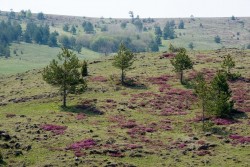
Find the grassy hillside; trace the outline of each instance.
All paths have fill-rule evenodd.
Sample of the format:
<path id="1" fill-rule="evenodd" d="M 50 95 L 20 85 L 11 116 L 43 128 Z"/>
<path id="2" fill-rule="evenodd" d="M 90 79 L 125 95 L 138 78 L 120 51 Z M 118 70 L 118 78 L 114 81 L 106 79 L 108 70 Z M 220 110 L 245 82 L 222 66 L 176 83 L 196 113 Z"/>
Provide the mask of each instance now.
<path id="1" fill-rule="evenodd" d="M 60 48 L 52 48 L 44 45 L 40 45 L 24 43 L 16 44 L 18 43 L 13 43 L 11 46 L 11 57 L 7 59 L 5 58 L 1 58 L 0 56 L 0 75 L 7 74 L 12 74 L 21 73 L 30 70 L 35 69 L 42 68 L 49 64 L 49 62 L 57 56 L 60 51 Z M 101 56 L 101 54 L 92 51 L 88 49 L 83 48 L 81 53 L 79 54 L 76 53 L 79 59 L 84 60 L 82 59 L 91 60 L 102 57 Z M 16 52 L 14 55 L 14 51 Z"/>
<path id="2" fill-rule="evenodd" d="M 243 79 L 229 83 L 232 90 L 233 97 L 236 101 L 235 108 L 242 112 L 233 115 L 235 121 L 221 120 L 211 120 L 215 125 L 209 128 L 207 133 L 202 132 L 200 118 L 201 111 L 196 99 L 191 90 L 181 86 L 175 74 L 168 58 L 161 59 L 161 53 L 145 53 L 137 54 L 132 70 L 126 73 L 128 78 L 134 82 L 133 86 L 124 87 L 117 83 L 120 72 L 112 66 L 112 60 L 108 58 L 93 62 L 89 66 L 88 89 L 84 94 L 73 96 L 68 97 L 69 106 L 66 110 L 61 108 L 61 96 L 57 93 L 57 89 L 50 86 L 42 80 L 40 70 L 33 70 L 28 72 L 1 78 L 0 97 L 1 104 L 0 111 L 0 150 L 3 155 L 3 165 L 10 166 L 117 166 L 199 166 L 249 166 L 250 130 L 249 125 L 250 91 L 250 69 L 249 52 L 232 49 L 228 50 L 204 51 L 188 52 L 195 64 L 193 70 L 185 71 L 185 79 L 191 79 L 197 71 L 202 71 L 209 77 L 213 76 L 216 70 L 220 68 L 222 56 L 230 53 L 236 62 L 236 67 L 232 72 L 241 72 Z M 54 127 L 62 129 L 50 131 Z M 112 74 L 114 80 L 109 79 Z"/>

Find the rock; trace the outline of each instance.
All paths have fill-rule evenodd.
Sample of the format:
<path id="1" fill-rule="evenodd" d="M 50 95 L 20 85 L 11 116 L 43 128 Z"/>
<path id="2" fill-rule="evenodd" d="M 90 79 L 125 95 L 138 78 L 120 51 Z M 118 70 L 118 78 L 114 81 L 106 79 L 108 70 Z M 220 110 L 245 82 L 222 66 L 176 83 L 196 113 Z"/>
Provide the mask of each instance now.
<path id="1" fill-rule="evenodd" d="M 109 138 L 106 142 L 106 144 L 113 144 L 117 141 L 113 138 Z"/>
<path id="2" fill-rule="evenodd" d="M 14 155 L 17 156 L 23 155 L 22 151 L 16 150 L 15 152 L 14 150 Z"/>
<path id="3" fill-rule="evenodd" d="M 203 145 L 199 147 L 198 150 L 208 150 L 209 146 L 207 145 Z"/>
<path id="4" fill-rule="evenodd" d="M 208 132 L 204 134 L 206 135 L 204 136 L 208 136 L 206 137 L 213 135 L 209 132 Z"/>
<path id="5" fill-rule="evenodd" d="M 20 143 L 16 143 L 15 146 L 16 149 L 18 149 L 22 146 L 21 145 Z"/>
<path id="6" fill-rule="evenodd" d="M 32 146 L 31 145 L 27 145 L 27 146 L 23 148 L 23 150 L 28 151 L 32 149 Z"/>
<path id="7" fill-rule="evenodd" d="M 92 150 L 91 149 L 90 154 L 102 154 L 102 152 L 97 150 Z"/>
<path id="8" fill-rule="evenodd" d="M 128 156 L 133 157 L 144 157 L 142 154 L 138 153 L 132 153 Z"/>
<path id="9" fill-rule="evenodd" d="M 11 140 L 9 143 L 13 144 L 17 142 L 15 140 Z"/>
<path id="10" fill-rule="evenodd" d="M 199 138 L 195 136 L 194 135 L 193 140 L 199 140 Z"/>
<path id="11" fill-rule="evenodd" d="M 0 130 L 0 135 L 7 132 L 4 131 Z"/>
<path id="12" fill-rule="evenodd" d="M 105 165 L 105 167 L 117 167 L 118 165 L 114 163 L 110 163 L 110 164 Z"/>
<path id="13" fill-rule="evenodd" d="M 217 146 L 217 144 L 208 144 L 208 146 L 213 148 Z"/>
<path id="14" fill-rule="evenodd" d="M 224 143 L 230 143 L 230 140 L 228 139 L 223 140 Z"/>
<path id="15" fill-rule="evenodd" d="M 6 143 L 2 144 L 0 144 L 0 148 L 7 149 L 11 148 L 10 147 L 10 145 Z"/>
<path id="16" fill-rule="evenodd" d="M 9 134 L 5 133 L 0 133 L 0 139 L 4 139 L 2 140 L 7 141 L 11 140 L 11 138 Z"/>
<path id="17" fill-rule="evenodd" d="M 177 162 L 181 162 L 182 161 L 178 158 L 173 159 Z"/>

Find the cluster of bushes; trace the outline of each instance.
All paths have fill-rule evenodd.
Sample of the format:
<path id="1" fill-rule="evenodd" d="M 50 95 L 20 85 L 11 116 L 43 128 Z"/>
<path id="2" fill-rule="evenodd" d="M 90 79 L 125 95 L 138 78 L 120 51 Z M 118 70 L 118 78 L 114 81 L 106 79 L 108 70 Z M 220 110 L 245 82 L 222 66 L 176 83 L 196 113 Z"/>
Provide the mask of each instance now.
<path id="1" fill-rule="evenodd" d="M 130 37 L 118 35 L 108 35 L 94 36 L 90 34 L 87 34 L 82 36 L 75 38 L 77 37 L 71 36 L 71 37 L 64 35 L 59 36 L 58 39 L 59 43 L 65 48 L 74 50 L 80 53 L 82 48 L 83 47 L 87 48 L 96 52 L 107 54 L 117 52 L 119 47 L 120 43 L 123 42 L 125 46 L 133 52 L 159 51 L 157 50 L 159 50 L 158 46 L 150 35 L 134 36 Z"/>
<path id="2" fill-rule="evenodd" d="M 22 29 L 20 25 L 20 24 L 16 23 L 18 22 L 13 22 L 13 23 L 10 21 L 7 22 L 3 21 L 0 24 L 0 56 L 10 57 L 10 53 L 9 44 L 14 41 L 19 41 L 21 38 L 22 33 Z"/>
<path id="3" fill-rule="evenodd" d="M 12 9 L 11 11 L 6 13 L 6 15 L 8 18 L 9 19 L 15 19 L 20 20 L 29 19 L 27 20 L 31 19 L 32 15 L 32 14 L 31 10 L 22 10 L 19 12 L 14 12 Z M 44 20 L 46 19 L 44 13 L 40 12 L 38 14 L 37 12 L 36 18 L 39 20 Z"/>

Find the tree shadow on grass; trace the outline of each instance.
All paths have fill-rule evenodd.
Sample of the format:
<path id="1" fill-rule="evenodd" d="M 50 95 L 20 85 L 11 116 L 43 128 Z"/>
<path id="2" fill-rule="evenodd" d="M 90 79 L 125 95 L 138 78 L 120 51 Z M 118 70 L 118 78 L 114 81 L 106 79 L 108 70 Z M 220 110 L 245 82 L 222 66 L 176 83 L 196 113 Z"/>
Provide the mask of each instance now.
<path id="1" fill-rule="evenodd" d="M 223 127 L 212 127 L 211 130 L 212 133 L 215 134 L 223 136 L 227 136 L 231 133 Z"/>
<path id="2" fill-rule="evenodd" d="M 248 116 L 245 112 L 238 110 L 233 110 L 232 113 L 232 118 L 235 119 L 235 120 L 244 118 L 244 119 L 248 118 Z"/>
<path id="3" fill-rule="evenodd" d="M 6 166 L 7 166 L 7 163 L 5 161 L 1 161 L 0 159 L 0 166 L 3 166 L 1 165 Z"/>
<path id="4" fill-rule="evenodd" d="M 81 102 L 77 105 L 74 105 L 65 107 L 61 107 L 61 110 L 65 112 L 78 113 L 82 113 L 87 115 L 90 116 L 102 115 L 105 113 L 101 111 L 96 107 L 96 101 L 97 103 L 96 99 L 92 99 L 94 100 L 85 100 Z"/>
<path id="5" fill-rule="evenodd" d="M 124 86 L 131 89 L 143 90 L 147 89 L 147 86 L 142 83 L 139 82 L 133 79 L 127 79 L 125 83 L 122 85 Z"/>

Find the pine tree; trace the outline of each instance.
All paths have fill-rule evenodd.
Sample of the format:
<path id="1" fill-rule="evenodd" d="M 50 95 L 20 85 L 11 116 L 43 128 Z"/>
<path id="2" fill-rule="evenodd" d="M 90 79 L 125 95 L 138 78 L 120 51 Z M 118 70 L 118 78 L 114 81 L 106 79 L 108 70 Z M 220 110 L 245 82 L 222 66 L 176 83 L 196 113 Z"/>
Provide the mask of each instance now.
<path id="1" fill-rule="evenodd" d="M 44 80 L 49 84 L 53 86 L 59 87 L 59 89 L 62 93 L 63 97 L 63 107 L 66 107 L 66 98 L 69 92 L 70 93 L 76 93 L 80 90 L 84 90 L 86 87 L 86 83 L 81 77 L 79 70 L 80 66 L 79 61 L 75 54 L 67 49 L 66 48 L 62 48 L 62 52 L 58 54 L 58 60 L 53 59 L 48 66 L 44 68 L 42 75 Z"/>
<path id="2" fill-rule="evenodd" d="M 219 71 L 213 79 L 211 83 L 211 97 L 213 97 L 212 101 L 211 99 L 211 104 L 209 109 L 212 114 L 218 117 L 226 117 L 230 116 L 230 114 L 233 108 L 233 103 L 234 102 L 230 101 L 231 96 L 231 92 L 229 86 L 227 82 L 227 78 L 224 72 L 220 71 Z"/>
<path id="3" fill-rule="evenodd" d="M 121 83 L 124 84 L 125 82 L 124 83 L 125 77 L 125 71 L 128 70 L 129 67 L 132 66 L 133 62 L 134 55 L 131 51 L 127 49 L 123 43 L 121 43 L 121 44 L 118 51 L 117 55 L 114 57 L 113 66 L 119 69 L 121 69 L 122 73 L 121 71 Z"/>
<path id="4" fill-rule="evenodd" d="M 187 54 L 186 53 L 186 49 L 182 48 L 177 54 L 174 59 L 171 60 L 171 64 L 173 65 L 175 69 L 174 68 L 175 72 L 176 72 L 180 74 L 180 81 L 182 85 L 183 83 L 183 71 L 188 69 L 192 69 L 193 68 L 193 64 L 191 60 Z"/>
<path id="5" fill-rule="evenodd" d="M 226 69 L 227 75 L 231 74 L 230 73 L 231 68 L 235 67 L 235 63 L 232 58 L 230 54 L 228 54 L 228 55 L 224 57 L 224 59 L 222 63 L 222 68 Z"/>
<path id="6" fill-rule="evenodd" d="M 84 60 L 82 64 L 81 73 L 82 77 L 84 77 L 88 76 L 88 65 L 87 61 Z"/>
<path id="7" fill-rule="evenodd" d="M 202 73 L 198 73 L 198 74 L 195 80 L 195 86 L 194 84 L 195 93 L 197 96 L 201 104 L 202 108 L 202 115 L 203 131 L 204 131 L 205 118 L 205 114 L 207 110 L 209 102 L 208 104 L 208 101 L 210 96 L 209 96 L 210 91 L 210 87 L 209 86 L 206 82 L 203 74 Z"/>

